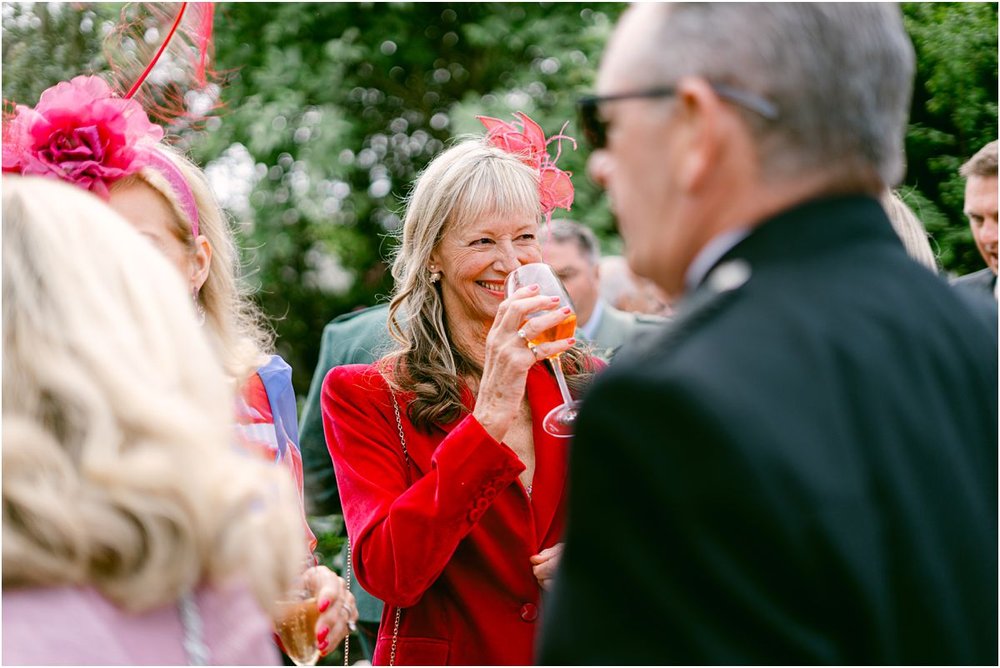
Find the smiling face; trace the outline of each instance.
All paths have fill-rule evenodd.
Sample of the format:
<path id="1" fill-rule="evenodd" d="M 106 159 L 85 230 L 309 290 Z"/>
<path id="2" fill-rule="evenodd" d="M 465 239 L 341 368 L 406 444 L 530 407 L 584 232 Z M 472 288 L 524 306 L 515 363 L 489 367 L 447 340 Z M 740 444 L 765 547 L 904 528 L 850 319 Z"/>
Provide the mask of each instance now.
<path id="1" fill-rule="evenodd" d="M 998 176 L 984 176 L 972 175 L 967 180 L 965 192 L 965 213 L 969 220 L 976 245 L 987 265 L 996 275 L 998 270 Z"/>
<path id="2" fill-rule="evenodd" d="M 541 249 L 537 238 L 538 228 L 537 212 L 511 216 L 486 215 L 469 222 L 455 224 L 445 231 L 431 256 L 429 270 L 441 273 L 440 286 L 444 311 L 452 336 L 460 340 L 467 340 L 471 334 L 480 339 L 491 326 L 500 303 L 505 298 L 504 283 L 508 274 L 520 265 L 541 261 Z"/>

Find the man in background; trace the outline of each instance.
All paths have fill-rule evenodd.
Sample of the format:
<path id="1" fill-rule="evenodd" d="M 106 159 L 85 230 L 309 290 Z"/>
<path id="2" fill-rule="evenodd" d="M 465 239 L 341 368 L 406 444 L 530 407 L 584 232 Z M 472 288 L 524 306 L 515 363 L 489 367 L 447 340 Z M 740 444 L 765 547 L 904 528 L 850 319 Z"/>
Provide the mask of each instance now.
<path id="1" fill-rule="evenodd" d="M 985 269 L 954 279 L 953 284 L 957 289 L 985 294 L 997 299 L 998 242 L 998 141 L 993 141 L 985 146 L 960 168 L 960 174 L 966 179 L 964 211 L 969 221 L 970 227 L 977 247 L 987 265 Z"/>
<path id="2" fill-rule="evenodd" d="M 600 250 L 597 238 L 589 228 L 575 221 L 558 219 L 543 227 L 539 234 L 542 244 L 544 261 L 550 265 L 563 283 L 574 305 L 577 317 L 577 337 L 593 344 L 593 354 L 609 362 L 616 350 L 642 332 L 654 331 L 664 324 L 664 318 L 624 312 L 609 304 L 600 297 Z"/>
<path id="3" fill-rule="evenodd" d="M 563 560 L 543 617 L 540 658 L 544 664 L 578 664 L 990 664 L 997 663 L 997 325 L 907 255 L 877 198 L 902 177 L 904 138 L 915 60 L 897 5 L 871 3 L 656 3 L 634 5 L 624 13 L 601 62 L 597 97 L 580 101 L 584 132 L 594 149 L 588 169 L 610 193 L 630 266 L 679 301 L 671 327 L 621 352 L 593 383 L 580 411 L 570 462 L 568 522 Z"/>
<path id="4" fill-rule="evenodd" d="M 320 354 L 300 420 L 300 448 L 303 460 L 304 488 L 308 513 L 312 515 L 342 514 L 342 510 L 334 469 L 326 444 L 322 421 L 321 400 L 323 380 L 331 368 L 345 364 L 370 363 L 381 357 L 392 345 L 387 328 L 388 306 L 384 304 L 337 316 L 326 325 L 322 334 Z M 382 602 L 369 594 L 358 584 L 355 574 L 350 573 L 351 591 L 356 598 L 359 617 L 357 636 L 366 659 L 371 660 L 382 611 Z M 346 549 L 340 555 L 346 565 Z"/>
<path id="5" fill-rule="evenodd" d="M 605 302 L 622 311 L 660 316 L 664 317 L 669 316 L 672 310 L 666 297 L 652 281 L 636 276 L 629 267 L 624 257 L 616 255 L 602 257 L 600 261 L 600 296 Z"/>

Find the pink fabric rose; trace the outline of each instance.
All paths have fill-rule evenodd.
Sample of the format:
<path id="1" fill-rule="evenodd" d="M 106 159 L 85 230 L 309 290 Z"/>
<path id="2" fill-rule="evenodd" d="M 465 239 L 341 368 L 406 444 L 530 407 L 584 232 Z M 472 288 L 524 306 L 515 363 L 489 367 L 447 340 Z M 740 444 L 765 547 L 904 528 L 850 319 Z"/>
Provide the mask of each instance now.
<path id="1" fill-rule="evenodd" d="M 106 82 L 95 76 L 78 76 L 68 82 L 62 82 L 43 92 L 35 109 L 18 104 L 14 117 L 4 130 L 2 171 L 59 178 L 78 185 L 106 198 L 109 184 L 148 165 L 148 147 L 162 139 L 164 129 L 150 122 L 140 104 L 134 100 L 116 97 Z"/>
<path id="2" fill-rule="evenodd" d="M 550 218 L 552 210 L 558 207 L 569 210 L 574 198 L 574 189 L 570 178 L 571 174 L 555 166 L 561 152 L 561 140 L 569 140 L 576 148 L 576 141 L 560 132 L 547 140 L 539 125 L 522 112 L 514 113 L 521 123 L 517 125 L 491 117 L 476 116 L 487 130 L 487 140 L 495 146 L 508 152 L 519 155 L 524 163 L 539 171 L 539 195 L 543 215 Z M 557 140 L 557 154 L 554 159 L 549 156 L 548 144 Z"/>

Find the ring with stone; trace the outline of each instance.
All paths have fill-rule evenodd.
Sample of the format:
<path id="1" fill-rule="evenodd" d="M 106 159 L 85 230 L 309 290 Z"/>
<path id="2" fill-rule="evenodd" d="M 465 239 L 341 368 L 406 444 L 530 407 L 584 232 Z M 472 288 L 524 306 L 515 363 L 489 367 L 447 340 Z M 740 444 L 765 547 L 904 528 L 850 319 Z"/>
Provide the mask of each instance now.
<path id="1" fill-rule="evenodd" d="M 537 346 L 531 343 L 528 343 L 528 348 L 531 352 L 537 361 L 538 358 L 537 347 Z"/>
<path id="2" fill-rule="evenodd" d="M 522 328 L 517 331 L 517 334 L 530 348 L 530 344 L 528 340 L 527 334 L 524 328 Z"/>

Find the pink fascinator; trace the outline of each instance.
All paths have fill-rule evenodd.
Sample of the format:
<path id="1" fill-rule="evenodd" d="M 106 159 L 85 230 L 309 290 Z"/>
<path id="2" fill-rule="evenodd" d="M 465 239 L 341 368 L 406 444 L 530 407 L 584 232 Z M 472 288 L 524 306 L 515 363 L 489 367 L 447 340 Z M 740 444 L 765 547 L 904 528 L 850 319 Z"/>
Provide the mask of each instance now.
<path id="1" fill-rule="evenodd" d="M 156 52 L 123 63 L 109 74 L 118 91 L 98 76 L 78 76 L 67 82 L 61 82 L 43 91 L 36 106 L 16 105 L 11 113 L 3 113 L 2 172 L 58 178 L 108 198 L 110 184 L 147 167 L 155 170 L 165 178 L 191 222 L 194 236 L 199 234 L 198 209 L 190 187 L 177 167 L 155 148 L 165 134 L 162 127 L 150 121 L 149 112 L 164 121 L 188 115 L 182 104 L 169 104 L 180 98 L 168 87 L 168 99 L 158 99 L 141 88 L 169 46 L 173 62 L 190 61 L 194 81 L 202 85 L 206 83 L 206 64 L 211 41 L 213 8 L 210 2 L 192 8 L 183 2 L 176 14 L 167 15 L 157 2 L 143 7 L 151 15 L 150 23 L 160 21 L 169 26 L 164 40 L 156 46 Z M 145 25 L 132 21 L 124 23 L 112 37 L 135 44 L 144 44 L 144 40 L 132 38 L 130 34 Z"/>
<path id="2" fill-rule="evenodd" d="M 43 92 L 35 109 L 18 104 L 13 119 L 4 128 L 2 162 L 3 172 L 56 177 L 92 191 L 104 198 L 108 197 L 108 185 L 119 179 L 134 173 L 150 163 L 150 147 L 163 137 L 163 128 L 150 122 L 141 105 L 134 100 L 115 97 L 107 82 L 95 76 L 78 76 L 68 82 L 62 82 Z"/>
<path id="3" fill-rule="evenodd" d="M 556 163 L 561 155 L 561 140 L 568 140 L 576 148 L 576 141 L 563 133 L 568 123 L 564 125 L 560 132 L 547 139 L 541 127 L 524 113 L 516 112 L 517 121 L 510 123 L 495 118 L 484 116 L 476 116 L 488 131 L 487 140 L 493 145 L 508 152 L 521 156 L 523 162 L 539 171 L 539 195 L 543 215 L 549 220 L 555 207 L 569 210 L 574 198 L 574 189 L 570 178 L 571 174 L 558 168 Z M 548 144 L 556 142 L 557 149 L 555 158 L 549 157 Z"/>

